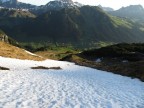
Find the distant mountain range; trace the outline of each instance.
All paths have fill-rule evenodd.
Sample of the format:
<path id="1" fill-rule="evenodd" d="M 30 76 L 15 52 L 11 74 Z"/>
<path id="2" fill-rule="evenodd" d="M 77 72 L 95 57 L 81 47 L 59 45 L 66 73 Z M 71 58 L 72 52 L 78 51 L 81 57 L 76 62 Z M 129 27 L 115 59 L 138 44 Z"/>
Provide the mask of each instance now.
<path id="1" fill-rule="evenodd" d="M 144 22 L 144 8 L 140 5 L 131 5 L 129 6 L 120 8 L 119 10 L 113 11 L 108 12 L 112 15 L 117 16 L 122 18 L 126 18 L 130 19 L 134 21 Z"/>
<path id="2" fill-rule="evenodd" d="M 49 2 L 45 5 L 39 6 L 36 8 L 31 9 L 30 11 L 35 12 L 33 13 L 40 14 L 46 12 L 50 10 L 59 10 L 65 8 L 75 8 L 83 6 L 83 4 L 76 2 L 71 1 L 73 0 L 54 0 L 56 1 L 51 1 Z"/>
<path id="3" fill-rule="evenodd" d="M 36 8 L 37 6 L 30 4 L 23 3 L 18 1 L 19 0 L 0 0 L 0 5 L 1 7 L 10 8 L 23 9 L 27 9 Z"/>
<path id="4" fill-rule="evenodd" d="M 107 14 L 102 10 L 98 7 L 86 6 L 82 6 L 84 7 L 74 8 L 65 8 L 58 10 L 50 10 L 45 13 L 39 15 L 35 18 L 27 17 L 28 18 L 23 17 L 19 18 L 20 17 L 13 18 L 7 17 L 9 18 L 1 18 L 0 23 L 0 28 L 5 31 L 8 35 L 15 39 L 19 41 L 31 42 L 48 41 L 54 43 L 65 43 L 80 44 L 85 45 L 94 44 L 99 41 L 120 42 L 144 42 L 144 27 L 135 23 L 130 22 L 116 17 L 111 16 Z"/>
<path id="5" fill-rule="evenodd" d="M 16 18 L 34 18 L 37 16 L 35 15 L 30 12 L 26 10 L 21 10 L 13 9 L 1 8 L 0 11 L 0 18 L 9 18 L 7 17 Z"/>
<path id="6" fill-rule="evenodd" d="M 56 9 L 66 8 L 75 7 L 79 7 L 83 5 L 77 2 L 73 2 L 72 0 L 57 0 L 48 2 L 46 5 L 39 6 L 31 5 L 33 4 L 28 4 L 20 2 L 17 0 L 0 0 L 0 6 L 8 8 L 12 8 L 23 9 L 30 9 L 28 10 L 33 9 L 37 9 L 35 10 L 39 9 L 44 10 L 48 10 L 53 9 L 51 10 Z"/>
<path id="7" fill-rule="evenodd" d="M 123 42 L 144 42 L 144 25 L 142 25 L 133 21 L 129 20 L 130 16 L 128 19 L 128 17 L 124 18 L 124 16 L 114 14 L 119 12 L 120 11 L 115 11 L 110 8 L 106 8 L 93 6 L 83 6 L 82 4 L 76 3 L 75 3 L 71 0 L 55 0 L 57 1 L 52 1 L 42 6 L 36 6 L 19 2 L 17 1 L 13 2 L 11 1 L 1 2 L 1 6 L 6 8 L 1 8 L 0 11 L 0 28 L 9 36 L 10 36 L 15 39 L 22 42 L 43 42 L 62 43 L 79 44 L 85 46 L 93 45 L 97 42 L 99 41 L 116 42 L 114 43 Z M 140 11 L 143 11 L 143 8 L 140 8 L 139 11 L 133 8 L 136 11 L 132 13 L 134 13 L 141 18 L 141 16 L 137 13 Z M 122 8 L 122 11 L 126 10 L 125 13 L 127 12 L 131 13 L 127 10 Z M 108 10 L 108 13 L 104 12 Z M 133 9 L 131 8 L 130 8 L 131 11 Z M 129 14 L 125 14 L 125 16 L 127 15 Z"/>
<path id="8" fill-rule="evenodd" d="M 105 11 L 107 12 L 112 11 L 114 11 L 114 9 L 109 7 L 104 7 L 100 5 L 97 6 L 99 7 Z"/>

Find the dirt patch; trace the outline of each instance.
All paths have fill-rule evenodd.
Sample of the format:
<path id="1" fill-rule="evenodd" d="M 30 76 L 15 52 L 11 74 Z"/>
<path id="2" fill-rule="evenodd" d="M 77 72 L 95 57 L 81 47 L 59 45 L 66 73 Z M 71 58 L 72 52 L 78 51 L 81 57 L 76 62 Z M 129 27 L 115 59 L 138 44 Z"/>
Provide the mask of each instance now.
<path id="1" fill-rule="evenodd" d="M 144 60 L 140 61 L 130 62 L 123 62 L 118 59 L 108 58 L 102 58 L 104 59 L 100 62 L 91 61 L 83 58 L 77 55 L 70 55 L 62 59 L 62 61 L 67 61 L 76 63 L 78 65 L 89 67 L 105 71 L 110 72 L 117 74 L 123 75 L 124 76 L 128 76 L 132 78 L 137 78 L 141 80 L 142 81 L 144 81 Z"/>
<path id="2" fill-rule="evenodd" d="M 42 66 L 38 66 L 36 67 L 31 67 L 31 69 L 46 69 L 44 70 L 50 69 L 59 70 L 63 68 L 59 67 L 46 67 Z"/>
<path id="3" fill-rule="evenodd" d="M 0 66 L 0 70 L 11 70 L 9 68 L 3 67 Z"/>

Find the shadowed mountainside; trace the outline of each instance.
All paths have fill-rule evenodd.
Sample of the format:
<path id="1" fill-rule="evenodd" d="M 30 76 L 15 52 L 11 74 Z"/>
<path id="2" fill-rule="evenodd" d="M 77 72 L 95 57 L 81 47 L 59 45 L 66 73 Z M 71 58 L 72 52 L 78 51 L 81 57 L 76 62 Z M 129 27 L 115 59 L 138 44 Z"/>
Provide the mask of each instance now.
<path id="1" fill-rule="evenodd" d="M 12 24 L 8 25 L 5 24 L 0 24 L 0 27 L 9 35 L 13 38 L 18 40 L 19 41 L 24 41 L 28 42 L 32 41 L 35 42 L 44 41 L 48 41 L 54 43 L 66 43 L 79 44 L 84 46 L 88 46 L 94 44 L 99 41 L 120 42 L 144 42 L 144 38 L 143 37 L 144 33 L 143 29 L 144 27 L 138 24 L 119 18 L 111 16 L 107 14 L 98 7 L 85 6 L 78 8 L 65 8 L 65 9 L 49 11 L 32 19 L 30 18 L 25 19 L 21 18 L 17 18 L 17 20 L 13 19 L 8 20 L 14 20 L 13 22 L 8 22 Z M 6 23 L 7 20 L 3 18 L 0 22 L 3 22 L 3 19 Z"/>

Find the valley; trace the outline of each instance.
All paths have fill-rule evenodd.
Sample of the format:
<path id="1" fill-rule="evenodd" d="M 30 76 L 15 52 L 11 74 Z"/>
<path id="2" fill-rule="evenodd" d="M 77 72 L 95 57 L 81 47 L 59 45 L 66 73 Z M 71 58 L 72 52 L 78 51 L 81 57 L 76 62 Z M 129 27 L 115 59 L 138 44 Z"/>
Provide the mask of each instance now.
<path id="1" fill-rule="evenodd" d="M 58 0 L 50 1 L 44 5 L 38 5 L 30 4 L 16 0 L 0 0 L 0 108 L 143 108 L 144 106 L 144 29 L 144 9 L 142 5 L 130 5 L 116 10 L 110 7 L 106 7 L 102 5 L 93 6 L 84 4 L 70 0 Z"/>

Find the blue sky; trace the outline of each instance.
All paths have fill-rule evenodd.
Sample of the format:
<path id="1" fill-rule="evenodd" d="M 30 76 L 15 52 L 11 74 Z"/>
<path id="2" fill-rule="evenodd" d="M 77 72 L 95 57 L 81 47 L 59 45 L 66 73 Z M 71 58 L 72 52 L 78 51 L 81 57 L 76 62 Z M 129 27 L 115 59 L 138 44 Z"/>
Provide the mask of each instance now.
<path id="1" fill-rule="evenodd" d="M 99 4 L 106 7 L 111 7 L 115 9 L 118 9 L 123 6 L 134 5 L 139 4 L 143 5 L 144 8 L 144 0 L 72 0 L 75 1 L 79 2 L 83 4 L 94 5 L 99 5 Z M 19 1 L 27 3 L 29 3 L 37 5 L 43 5 L 49 2 L 49 1 L 53 1 L 51 0 L 19 0 Z"/>

